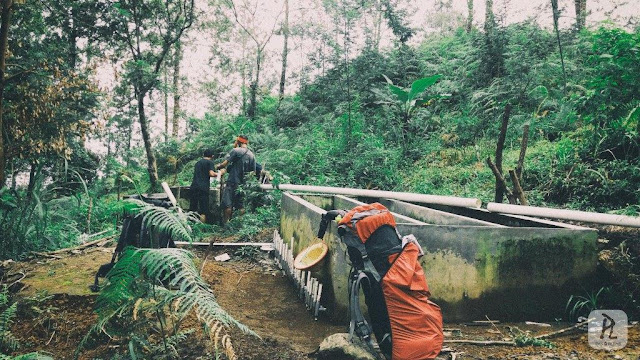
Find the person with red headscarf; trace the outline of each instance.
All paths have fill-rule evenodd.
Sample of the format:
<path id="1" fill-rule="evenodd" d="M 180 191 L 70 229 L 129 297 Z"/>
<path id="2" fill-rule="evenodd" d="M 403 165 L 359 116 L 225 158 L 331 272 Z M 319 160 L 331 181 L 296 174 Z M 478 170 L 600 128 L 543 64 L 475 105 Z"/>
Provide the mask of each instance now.
<path id="1" fill-rule="evenodd" d="M 223 218 L 224 223 L 228 222 L 231 218 L 234 208 L 242 214 L 244 213 L 243 196 L 238 187 L 245 183 L 245 174 L 254 172 L 256 176 L 260 176 L 262 169 L 261 165 L 255 161 L 255 156 L 248 147 L 249 140 L 247 136 L 243 135 L 239 135 L 234 142 L 234 147 L 226 156 L 222 163 L 216 165 L 216 169 L 226 169 L 228 175 L 222 196 Z"/>

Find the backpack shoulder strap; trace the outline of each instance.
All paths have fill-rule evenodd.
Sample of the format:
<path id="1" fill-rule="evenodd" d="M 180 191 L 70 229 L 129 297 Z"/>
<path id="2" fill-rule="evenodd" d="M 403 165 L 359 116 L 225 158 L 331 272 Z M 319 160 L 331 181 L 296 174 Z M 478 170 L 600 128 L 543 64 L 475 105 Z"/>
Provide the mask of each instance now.
<path id="1" fill-rule="evenodd" d="M 339 231 L 342 235 L 342 240 L 346 245 L 355 249 L 359 252 L 363 262 L 364 269 L 358 269 L 365 271 L 373 276 L 376 282 L 381 282 L 381 277 L 370 258 L 367 251 L 364 243 L 360 239 L 356 233 L 350 229 L 345 225 L 339 225 Z"/>
<path id="2" fill-rule="evenodd" d="M 356 270 L 350 278 L 349 295 L 349 310 L 350 314 L 349 339 L 353 339 L 354 333 L 367 344 L 372 354 L 378 359 L 382 359 L 376 349 L 372 335 L 373 332 L 371 327 L 365 318 L 361 310 L 359 298 L 360 288 L 362 281 L 371 282 L 367 275 L 367 274 L 362 271 Z"/>

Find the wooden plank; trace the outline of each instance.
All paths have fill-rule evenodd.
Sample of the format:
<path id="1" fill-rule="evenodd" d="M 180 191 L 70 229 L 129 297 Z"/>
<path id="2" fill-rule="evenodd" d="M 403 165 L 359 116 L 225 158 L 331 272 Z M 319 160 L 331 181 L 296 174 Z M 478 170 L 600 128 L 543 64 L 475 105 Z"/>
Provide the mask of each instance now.
<path id="1" fill-rule="evenodd" d="M 196 242 L 176 241 L 175 244 L 178 245 L 183 245 L 206 246 L 226 246 L 233 247 L 250 246 L 259 247 L 268 246 L 273 247 L 275 243 L 269 243 L 247 242 L 238 242 L 234 243 L 230 242 L 210 243 L 206 242 Z"/>

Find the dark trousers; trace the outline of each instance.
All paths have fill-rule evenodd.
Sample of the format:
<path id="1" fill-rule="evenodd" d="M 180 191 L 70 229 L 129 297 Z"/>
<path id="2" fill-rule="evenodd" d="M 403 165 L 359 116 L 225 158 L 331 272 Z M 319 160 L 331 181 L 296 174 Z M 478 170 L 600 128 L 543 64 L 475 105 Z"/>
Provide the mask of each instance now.
<path id="1" fill-rule="evenodd" d="M 242 192 L 239 188 L 239 185 L 234 183 L 230 183 L 226 182 L 222 198 L 222 204 L 223 208 L 243 209 L 243 196 Z"/>
<path id="2" fill-rule="evenodd" d="M 190 198 L 190 211 L 196 211 L 199 213 L 207 216 L 210 215 L 209 202 L 209 190 L 191 189 Z"/>

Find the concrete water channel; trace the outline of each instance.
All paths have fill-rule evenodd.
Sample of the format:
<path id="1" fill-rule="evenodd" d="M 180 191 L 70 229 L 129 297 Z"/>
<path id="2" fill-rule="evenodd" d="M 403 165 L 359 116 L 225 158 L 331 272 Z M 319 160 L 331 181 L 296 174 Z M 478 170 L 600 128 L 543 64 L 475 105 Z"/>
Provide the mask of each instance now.
<path id="1" fill-rule="evenodd" d="M 377 198 L 350 198 L 345 196 L 287 192 L 283 194 L 280 230 L 281 237 L 289 243 L 293 239 L 293 255 L 319 241 L 316 237 L 322 214 L 331 209 L 350 209 L 365 202 L 380 202 L 393 212 L 401 235 L 414 234 L 426 254 L 420 260 L 425 272 L 433 300 L 441 307 L 445 321 L 497 320 L 506 321 L 547 321 L 566 318 L 566 306 L 570 295 L 583 295 L 595 278 L 597 262 L 597 232 L 593 229 L 527 217 L 492 213 L 481 209 L 434 205 L 417 205 L 402 201 Z M 326 259 L 312 274 L 323 284 L 322 303 L 331 319 L 341 322 L 347 321 L 347 282 L 350 269 L 346 247 L 339 239 L 334 221 L 324 237 L 329 249 Z"/>

